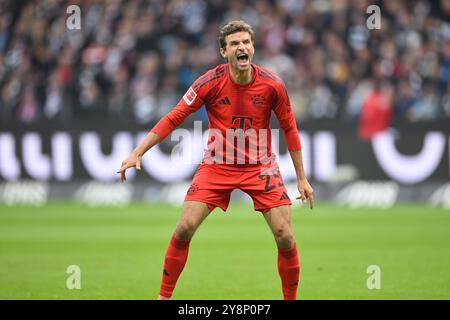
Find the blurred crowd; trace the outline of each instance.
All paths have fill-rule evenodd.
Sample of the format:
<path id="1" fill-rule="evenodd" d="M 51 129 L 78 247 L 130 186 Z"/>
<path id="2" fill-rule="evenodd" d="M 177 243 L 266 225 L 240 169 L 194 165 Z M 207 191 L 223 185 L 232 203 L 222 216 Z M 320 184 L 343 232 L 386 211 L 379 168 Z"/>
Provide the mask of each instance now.
<path id="1" fill-rule="evenodd" d="M 422 0 L 384 1 L 354 0 L 257 0 L 252 1 L 232 0 L 151 0 L 13 1 L 0 0 L 0 116 L 3 121 L 29 123 L 50 120 L 66 122 L 76 119 L 115 119 L 146 124 L 157 120 L 174 106 L 192 82 L 205 71 L 224 61 L 219 55 L 217 38 L 219 27 L 230 20 L 243 19 L 255 29 L 256 53 L 254 62 L 275 71 L 283 78 L 288 89 L 295 114 L 302 122 L 311 119 L 358 120 L 364 112 L 376 118 L 378 108 L 389 123 L 392 118 L 410 122 L 435 120 L 450 117 L 450 0 L 426 1 Z M 367 7 L 373 3 L 381 7 L 381 29 L 369 30 L 366 24 L 368 18 Z M 81 10 L 81 29 L 69 31 L 66 21 L 71 14 L 66 12 L 67 6 L 78 4 Z M 205 114 L 201 112 L 196 117 L 204 118 Z"/>

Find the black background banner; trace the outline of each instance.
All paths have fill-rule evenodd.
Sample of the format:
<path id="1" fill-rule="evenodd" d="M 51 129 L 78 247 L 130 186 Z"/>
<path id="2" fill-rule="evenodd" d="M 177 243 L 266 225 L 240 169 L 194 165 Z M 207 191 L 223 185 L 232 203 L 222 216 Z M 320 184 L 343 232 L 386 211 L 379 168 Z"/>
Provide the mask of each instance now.
<path id="1" fill-rule="evenodd" d="M 0 130 L 0 143 L 4 143 L 1 137 L 8 137 L 9 141 L 13 140 L 13 155 L 19 170 L 14 179 L 29 179 L 55 181 L 65 181 L 95 179 L 104 179 L 98 177 L 94 177 L 86 167 L 86 161 L 82 158 L 81 137 L 87 133 L 94 134 L 100 140 L 100 152 L 107 158 L 116 146 L 113 146 L 113 137 L 119 133 L 123 133 L 132 139 L 133 148 L 139 140 L 154 124 L 144 126 L 139 125 L 108 122 L 102 123 L 85 121 L 63 126 L 56 123 L 45 123 L 38 126 L 32 125 L 22 126 L 3 124 Z M 397 180 L 397 182 L 405 183 L 387 172 L 380 163 L 380 157 L 387 157 L 387 153 L 382 152 L 376 155 L 373 141 L 361 141 L 357 135 L 357 125 L 353 123 L 344 124 L 328 121 L 319 121 L 315 122 L 298 123 L 299 130 L 305 137 L 302 142 L 307 170 L 312 181 L 319 180 L 326 182 L 326 177 L 333 178 L 320 173 L 322 161 L 332 165 L 334 169 L 338 169 L 342 166 L 349 166 L 356 169 L 357 173 L 356 179 L 367 180 Z M 430 172 L 421 181 L 405 182 L 410 185 L 428 181 L 444 182 L 449 180 L 450 172 L 449 146 L 450 142 L 450 125 L 448 121 L 411 124 L 394 124 L 389 131 L 395 139 L 395 150 L 401 157 L 416 156 L 424 149 L 425 137 L 431 133 L 438 136 L 438 140 L 444 143 L 429 146 L 429 155 L 433 153 L 437 161 Z M 52 140 L 56 133 L 61 133 L 70 138 L 70 155 L 60 159 L 69 159 L 70 174 L 62 179 L 54 174 L 52 169 L 48 176 L 38 177 L 30 173 L 24 163 L 25 153 L 29 152 L 24 143 L 24 137 L 32 133 L 38 136 L 42 144 L 41 153 L 49 158 L 51 167 L 59 158 L 52 157 Z M 9 157 L 5 157 L 4 145 L 0 157 L 0 179 L 4 181 L 12 179 L 13 174 L 5 172 L 14 168 L 14 163 L 7 163 Z M 332 149 L 335 155 L 335 159 L 328 159 L 327 153 L 322 153 L 318 146 L 316 137 L 325 134 L 332 144 L 327 147 Z M 168 156 L 177 142 L 173 142 L 168 138 L 160 144 L 159 150 Z M 161 182 L 159 178 L 147 172 L 135 179 L 149 181 L 153 180 Z M 426 169 L 423 164 L 415 167 L 404 168 L 407 176 L 408 169 L 412 174 Z M 280 156 L 287 156 L 283 135 L 280 133 Z M 194 126 L 192 121 L 186 121 L 181 127 L 192 131 Z M 189 173 L 179 179 L 188 179 L 195 170 L 195 164 L 189 168 Z M 281 171 L 286 175 L 286 180 L 291 180 L 292 174 L 285 169 Z M 109 160 L 117 162 L 117 169 L 124 156 Z M 84 152 L 91 152 L 92 148 L 85 148 Z M 106 165 L 99 162 L 92 166 L 99 166 Z M 203 123 L 202 128 L 207 130 L 207 124 Z M 109 167 L 114 167 L 110 162 Z"/>

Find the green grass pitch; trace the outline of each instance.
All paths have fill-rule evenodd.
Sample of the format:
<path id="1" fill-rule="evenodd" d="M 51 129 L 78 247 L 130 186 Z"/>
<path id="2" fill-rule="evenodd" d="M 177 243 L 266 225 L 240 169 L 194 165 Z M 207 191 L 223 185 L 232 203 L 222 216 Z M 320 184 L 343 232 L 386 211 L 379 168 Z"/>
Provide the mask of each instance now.
<path id="1" fill-rule="evenodd" d="M 181 209 L 165 205 L 134 204 L 127 208 L 92 208 L 72 203 L 51 203 L 40 208 L 0 206 L 0 299 L 156 299 L 160 283 L 163 257 Z M 293 208 L 292 221 L 298 244 L 301 268 L 299 299 L 450 299 L 450 211 L 419 205 L 404 205 L 385 210 L 369 209 L 351 209 L 330 204 L 320 204 L 312 211 L 304 207 Z M 263 218 L 249 206 L 244 204 L 231 206 L 226 214 L 216 209 L 200 228 L 192 241 L 188 262 L 173 295 L 173 299 L 281 299 L 281 288 L 276 266 L 276 245 Z M 81 290 L 70 290 L 66 288 L 67 268 L 71 265 L 78 265 L 81 270 Z M 367 289 L 368 265 L 379 265 L 381 272 L 381 289 Z"/>

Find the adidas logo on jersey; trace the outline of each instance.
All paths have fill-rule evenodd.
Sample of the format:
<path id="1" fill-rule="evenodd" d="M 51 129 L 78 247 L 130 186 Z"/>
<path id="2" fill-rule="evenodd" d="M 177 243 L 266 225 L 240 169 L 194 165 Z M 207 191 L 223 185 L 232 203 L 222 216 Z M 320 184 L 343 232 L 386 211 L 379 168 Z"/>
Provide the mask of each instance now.
<path id="1" fill-rule="evenodd" d="M 231 103 L 228 97 L 225 97 L 219 101 L 219 104 L 224 105 L 231 105 Z"/>

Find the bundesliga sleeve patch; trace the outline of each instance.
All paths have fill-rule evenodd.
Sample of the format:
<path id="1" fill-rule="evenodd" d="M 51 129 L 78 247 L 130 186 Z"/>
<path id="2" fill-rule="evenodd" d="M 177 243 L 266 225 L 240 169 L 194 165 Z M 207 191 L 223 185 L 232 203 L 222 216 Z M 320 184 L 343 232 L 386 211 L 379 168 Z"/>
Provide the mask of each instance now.
<path id="1" fill-rule="evenodd" d="M 195 100 L 195 99 L 197 96 L 196 92 L 195 92 L 191 86 L 188 90 L 183 97 L 184 100 L 189 107 Z"/>

